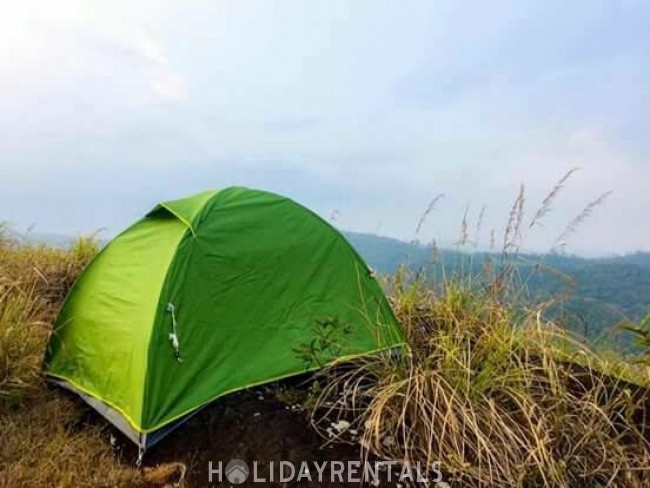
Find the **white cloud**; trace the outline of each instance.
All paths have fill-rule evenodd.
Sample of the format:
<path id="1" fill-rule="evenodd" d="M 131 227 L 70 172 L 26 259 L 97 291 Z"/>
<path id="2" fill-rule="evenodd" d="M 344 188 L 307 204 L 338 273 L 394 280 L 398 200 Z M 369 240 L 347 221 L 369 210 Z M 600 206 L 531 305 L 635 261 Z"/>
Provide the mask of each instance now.
<path id="1" fill-rule="evenodd" d="M 152 75 L 151 82 L 151 86 L 155 94 L 159 96 L 162 100 L 174 102 L 182 102 L 186 100 L 188 96 L 188 83 L 185 77 L 169 72 L 164 72 Z"/>
<path id="2" fill-rule="evenodd" d="M 552 236 L 592 197 L 613 188 L 612 200 L 576 238 L 576 249 L 600 252 L 650 247 L 650 234 L 641 224 L 650 199 L 643 186 L 650 179 L 645 158 L 650 151 L 643 109 L 648 103 L 647 68 L 642 55 L 648 44 L 644 21 L 650 18 L 643 5 L 607 6 L 605 15 L 587 2 L 571 5 L 503 1 L 487 7 L 462 8 L 455 2 L 410 2 L 397 8 L 392 2 L 358 1 L 309 2 L 172 1 L 104 2 L 89 0 L 46 2 L 26 0 L 5 6 L 0 22 L 0 132 L 11 136 L 0 139 L 0 208 L 11 208 L 11 220 L 58 222 L 65 231 L 124 225 L 153 201 L 209 187 L 236 183 L 267 187 L 295 195 L 326 213 L 340 209 L 340 226 L 373 231 L 380 220 L 383 233 L 409 238 L 419 215 L 434 193 L 448 194 L 424 235 L 453 241 L 468 200 L 473 216 L 484 202 L 489 204 L 487 229 L 501 226 L 520 182 L 525 182 L 532 207 L 568 168 L 578 165 L 584 169 L 572 182 L 547 223 Z M 531 246 L 544 249 L 550 236 L 532 237 Z M 73 206 L 76 217 L 62 220 L 57 215 L 70 214 Z M 548 38 L 549 21 L 554 25 L 553 37 Z"/>

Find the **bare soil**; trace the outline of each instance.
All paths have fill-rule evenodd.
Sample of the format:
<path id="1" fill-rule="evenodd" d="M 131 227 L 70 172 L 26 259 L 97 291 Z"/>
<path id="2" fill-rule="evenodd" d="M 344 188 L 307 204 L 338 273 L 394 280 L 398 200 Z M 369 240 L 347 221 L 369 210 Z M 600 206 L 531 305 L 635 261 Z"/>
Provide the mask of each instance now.
<path id="1" fill-rule="evenodd" d="M 242 459 L 252 470 L 253 462 L 257 462 L 259 476 L 267 479 L 266 483 L 253 482 L 252 472 L 244 483 L 236 486 L 249 487 L 320 486 L 324 487 L 345 486 L 370 486 L 370 484 L 344 483 L 330 477 L 329 470 L 325 471 L 323 482 L 316 482 L 316 473 L 312 462 L 350 461 L 361 460 L 361 452 L 358 444 L 337 442 L 330 442 L 316 434 L 309 424 L 308 413 L 298 408 L 293 408 L 278 400 L 267 386 L 232 394 L 214 402 L 149 450 L 144 457 L 142 466 L 147 482 L 143 481 L 140 486 L 163 486 L 178 477 L 174 472 L 161 475 L 162 480 L 152 481 L 157 471 L 164 472 L 166 467 L 183 465 L 187 467 L 184 487 L 232 486 L 223 475 L 223 482 L 209 482 L 208 473 L 210 460 L 215 468 L 221 461 L 224 472 L 227 463 L 233 459 Z M 290 461 L 297 469 L 303 461 L 308 462 L 314 480 L 285 483 L 269 480 L 269 463 L 273 461 L 276 480 L 279 474 L 278 465 L 281 460 Z M 115 453 L 122 463 L 135 466 L 138 451 L 133 444 L 112 427 L 107 427 L 107 443 L 113 438 Z M 106 422 L 89 408 L 86 417 L 82 422 Z M 380 486 L 397 486 L 387 482 L 385 472 Z"/>

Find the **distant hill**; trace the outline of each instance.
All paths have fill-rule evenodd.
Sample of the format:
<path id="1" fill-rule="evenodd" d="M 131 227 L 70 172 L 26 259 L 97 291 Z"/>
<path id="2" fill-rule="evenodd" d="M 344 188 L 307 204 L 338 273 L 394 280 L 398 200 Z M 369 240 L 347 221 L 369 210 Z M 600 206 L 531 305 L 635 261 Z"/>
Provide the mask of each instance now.
<path id="1" fill-rule="evenodd" d="M 417 243 L 411 243 L 388 237 L 378 236 L 373 234 L 352 232 L 343 232 L 347 238 L 364 257 L 368 261 L 379 271 L 390 273 L 395 271 L 400 264 L 404 264 L 406 260 L 417 266 L 422 265 L 429 261 L 433 250 L 430 245 L 421 245 Z M 637 252 L 630 254 L 599 258 L 587 258 L 573 255 L 555 254 L 542 255 L 538 254 L 521 254 L 522 260 L 537 262 L 542 261 L 547 265 L 559 267 L 563 269 L 573 269 L 595 264 L 631 265 L 650 269 L 650 252 Z M 455 260 L 462 256 L 467 256 L 469 252 L 446 249 L 436 251 L 442 256 L 451 257 Z M 485 255 L 491 253 L 479 252 L 475 255 Z"/>
<path id="2" fill-rule="evenodd" d="M 638 252 L 633 254 L 602 258 L 587 258 L 561 254 L 541 255 L 522 254 L 517 259 L 518 277 L 527 300 L 538 301 L 566 296 L 566 300 L 553 307 L 551 313 L 572 329 L 588 337 L 592 342 L 607 346 L 615 345 L 629 348 L 631 337 L 627 334 L 621 334 L 616 326 L 625 320 L 640 321 L 650 310 L 650 253 Z M 427 275 L 433 278 L 447 276 L 470 273 L 475 276 L 480 276 L 483 266 L 488 259 L 498 266 L 500 255 L 483 252 L 470 253 L 447 249 L 435 250 L 431 247 L 368 234 L 347 232 L 346 236 L 368 263 L 380 273 L 393 273 L 403 263 L 414 269 L 428 268 Z"/>

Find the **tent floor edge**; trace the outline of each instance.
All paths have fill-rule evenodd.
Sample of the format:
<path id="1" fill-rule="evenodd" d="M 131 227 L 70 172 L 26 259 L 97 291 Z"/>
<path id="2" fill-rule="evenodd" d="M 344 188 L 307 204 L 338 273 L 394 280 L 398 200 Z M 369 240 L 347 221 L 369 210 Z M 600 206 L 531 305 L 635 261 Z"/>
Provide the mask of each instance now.
<path id="1" fill-rule="evenodd" d="M 137 445 L 146 449 L 146 435 L 133 428 L 121 413 L 100 400 L 80 390 L 68 382 L 59 378 L 47 377 L 47 381 L 65 389 L 77 395 L 109 422 L 130 440 Z"/>
<path id="2" fill-rule="evenodd" d="M 162 440 L 201 411 L 202 411 L 204 407 L 199 407 L 176 420 L 162 426 L 154 431 L 142 434 L 143 444 L 145 449 L 149 449 L 160 442 Z"/>
<path id="3" fill-rule="evenodd" d="M 100 400 L 80 390 L 73 385 L 63 379 L 52 377 L 47 377 L 46 380 L 77 395 L 138 447 L 139 456 L 155 445 L 199 412 L 205 407 L 200 407 L 182 417 L 159 428 L 151 432 L 142 432 L 134 429 L 121 413 Z"/>

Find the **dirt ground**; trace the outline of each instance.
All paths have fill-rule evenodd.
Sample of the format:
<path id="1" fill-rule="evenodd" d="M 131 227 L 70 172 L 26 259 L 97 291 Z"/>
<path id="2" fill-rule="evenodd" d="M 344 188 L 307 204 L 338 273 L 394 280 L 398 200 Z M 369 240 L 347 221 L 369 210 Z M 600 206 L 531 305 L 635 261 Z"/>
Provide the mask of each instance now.
<path id="1" fill-rule="evenodd" d="M 328 470 L 324 471 L 323 482 L 316 482 L 316 469 L 312 468 L 314 460 L 321 465 L 325 461 L 351 461 L 362 460 L 359 445 L 343 443 L 329 443 L 321 437 L 310 427 L 307 413 L 297 408 L 293 409 L 277 399 L 268 386 L 232 394 L 218 400 L 206 408 L 146 453 L 143 463 L 144 470 L 182 462 L 187 468 L 184 487 L 232 486 L 224 475 L 221 483 L 214 480 L 209 484 L 208 472 L 210 460 L 216 467 L 221 460 L 223 471 L 231 459 L 243 459 L 252 470 L 253 462 L 257 461 L 259 476 L 266 479 L 266 483 L 253 482 L 252 471 L 245 482 L 236 486 L 249 487 L 272 486 L 278 487 L 291 486 L 371 486 L 370 484 L 342 483 L 337 479 L 332 480 Z M 303 461 L 308 462 L 314 481 L 271 482 L 269 478 L 269 462 L 274 461 L 275 480 L 279 475 L 279 464 L 281 460 L 290 461 L 297 469 Z M 137 449 L 117 431 L 110 430 L 114 437 L 116 454 L 125 462 L 134 462 L 137 456 Z M 394 483 L 388 483 L 384 472 L 381 486 L 399 486 Z M 167 481 L 173 480 L 176 476 L 168 476 Z M 148 486 L 160 486 L 148 482 Z"/>

